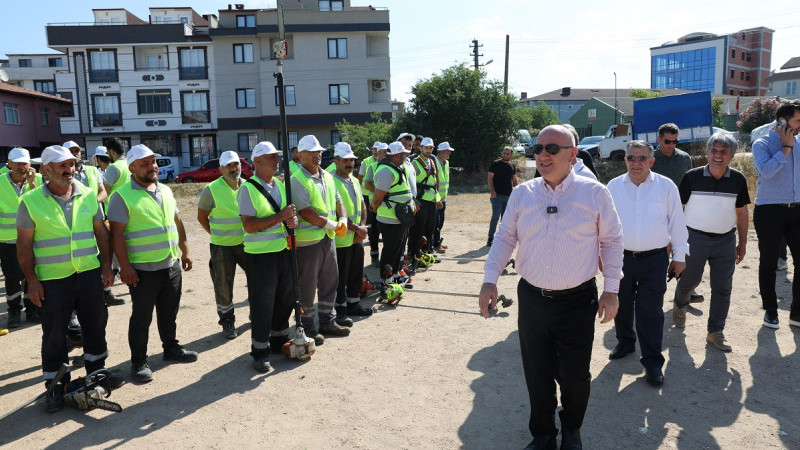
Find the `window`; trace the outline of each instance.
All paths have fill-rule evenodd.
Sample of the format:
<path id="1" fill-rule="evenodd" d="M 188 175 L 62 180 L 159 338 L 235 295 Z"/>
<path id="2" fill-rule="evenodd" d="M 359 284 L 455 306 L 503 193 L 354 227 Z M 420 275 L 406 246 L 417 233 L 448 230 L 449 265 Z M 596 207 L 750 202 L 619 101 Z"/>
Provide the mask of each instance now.
<path id="1" fill-rule="evenodd" d="M 735 91 L 732 89 L 730 89 L 729 92 L 730 95 L 735 95 Z"/>
<path id="2" fill-rule="evenodd" d="M 331 143 L 334 144 L 335 144 L 341 141 L 340 137 L 339 132 L 338 130 L 331 130 L 330 134 L 331 138 Z"/>
<path id="3" fill-rule="evenodd" d="M 328 39 L 328 59 L 347 59 L 347 38 L 336 38 L 334 39 Z"/>
<path id="4" fill-rule="evenodd" d="M 742 61 L 746 60 L 745 59 L 745 54 L 744 52 L 740 52 L 740 56 Z"/>
<path id="5" fill-rule="evenodd" d="M 192 136 L 189 136 L 191 165 L 200 165 L 204 164 L 209 160 L 217 157 L 216 151 L 215 136 L 211 135 L 207 136 L 201 135 L 196 135 Z"/>
<path id="6" fill-rule="evenodd" d="M 247 43 L 245 44 L 233 44 L 234 58 L 234 63 L 253 63 L 253 43 Z"/>
<path id="7" fill-rule="evenodd" d="M 206 49 L 204 48 L 191 49 L 187 48 L 183 48 L 179 50 L 180 58 L 180 68 L 179 79 L 184 80 L 188 80 L 207 79 L 206 54 Z"/>
<path id="8" fill-rule="evenodd" d="M 797 94 L 798 81 L 790 81 L 786 83 L 786 87 L 785 94 L 787 96 L 796 96 Z"/>
<path id="9" fill-rule="evenodd" d="M 116 51 L 114 50 L 105 51 L 95 50 L 89 52 L 89 65 L 90 69 L 89 74 L 90 82 L 96 83 L 103 82 L 117 82 L 118 78 L 116 62 Z"/>
<path id="10" fill-rule="evenodd" d="M 730 71 L 730 77 L 731 79 L 735 79 L 735 71 L 736 70 L 732 69 Z"/>
<path id="11" fill-rule="evenodd" d="M 284 93 L 286 101 L 286 106 L 295 106 L 296 104 L 295 89 L 295 85 L 285 85 L 284 88 Z M 278 106 L 280 105 L 279 93 L 277 85 L 275 88 L 275 105 Z"/>
<path id="12" fill-rule="evenodd" d="M 298 145 L 299 137 L 299 132 L 295 131 L 289 131 L 288 134 L 288 143 L 289 149 L 290 149 Z M 279 146 L 281 146 L 283 142 L 281 133 L 279 131 L 278 136 L 278 140 Z"/>
<path id="13" fill-rule="evenodd" d="M 41 122 L 43 126 L 47 126 L 50 125 L 49 113 L 48 108 L 41 108 L 40 110 L 41 118 Z"/>
<path id="14" fill-rule="evenodd" d="M 247 108 L 256 108 L 256 100 L 255 89 L 251 88 L 245 89 L 236 89 L 236 106 L 238 109 Z"/>
<path id="15" fill-rule="evenodd" d="M 329 86 L 329 97 L 330 104 L 350 104 L 349 89 L 349 84 L 334 84 Z"/>
<path id="16" fill-rule="evenodd" d="M 19 59 L 18 61 L 19 67 L 32 67 L 32 60 L 30 59 Z"/>
<path id="17" fill-rule="evenodd" d="M 704 48 L 651 56 L 651 88 L 656 89 L 674 88 L 692 90 L 714 90 L 715 84 L 716 60 L 715 56 L 717 49 L 713 47 Z"/>
<path id="18" fill-rule="evenodd" d="M 175 145 L 175 140 L 171 134 L 164 135 L 142 135 L 140 138 L 141 143 L 148 147 L 155 153 L 157 153 L 163 156 L 181 156 L 181 152 L 177 145 Z"/>
<path id="19" fill-rule="evenodd" d="M 731 49 L 731 57 L 732 59 L 736 57 L 736 51 L 735 49 Z"/>
<path id="20" fill-rule="evenodd" d="M 750 62 L 751 60 L 751 53 L 747 53 L 746 56 L 746 61 Z"/>
<path id="21" fill-rule="evenodd" d="M 745 74 L 745 81 L 750 81 L 751 76 L 749 72 Z"/>
<path id="22" fill-rule="evenodd" d="M 182 114 L 182 123 L 210 123 L 210 113 L 208 105 L 208 91 L 195 91 L 191 92 L 181 92 Z"/>
<path id="23" fill-rule="evenodd" d="M 50 80 L 34 80 L 34 90 L 45 93 L 49 94 L 54 95 L 56 91 L 55 89 L 55 85 L 54 81 Z"/>
<path id="24" fill-rule="evenodd" d="M 59 117 L 74 117 L 74 113 L 73 104 L 65 108 L 58 112 Z M 58 92 L 57 95 L 61 97 L 73 101 L 73 96 L 72 92 Z"/>
<path id="25" fill-rule="evenodd" d="M 319 11 L 343 11 L 343 0 L 319 0 Z"/>
<path id="26" fill-rule="evenodd" d="M 92 102 L 94 109 L 94 126 L 100 127 L 107 126 L 122 126 L 122 119 L 120 111 L 120 98 L 118 94 L 112 95 L 92 95 Z"/>
<path id="27" fill-rule="evenodd" d="M 170 90 L 141 90 L 137 92 L 138 114 L 157 114 L 172 113 L 171 93 Z"/>
<path id="28" fill-rule="evenodd" d="M 5 123 L 9 125 L 20 125 L 19 114 L 18 109 L 18 105 L 9 103 L 3 103 L 4 108 Z"/>
<path id="29" fill-rule="evenodd" d="M 48 63 L 49 67 L 62 67 L 63 65 L 63 61 L 61 58 L 55 57 L 53 58 L 48 58 Z"/>
<path id="30" fill-rule="evenodd" d="M 743 81 L 745 77 L 745 75 L 744 71 L 741 71 L 740 74 L 740 80 Z"/>
<path id="31" fill-rule="evenodd" d="M 238 152 L 250 152 L 255 146 L 258 142 L 258 133 L 238 133 Z"/>
<path id="32" fill-rule="evenodd" d="M 253 28 L 256 26 L 255 21 L 255 15 L 251 14 L 246 15 L 236 15 L 236 28 Z"/>

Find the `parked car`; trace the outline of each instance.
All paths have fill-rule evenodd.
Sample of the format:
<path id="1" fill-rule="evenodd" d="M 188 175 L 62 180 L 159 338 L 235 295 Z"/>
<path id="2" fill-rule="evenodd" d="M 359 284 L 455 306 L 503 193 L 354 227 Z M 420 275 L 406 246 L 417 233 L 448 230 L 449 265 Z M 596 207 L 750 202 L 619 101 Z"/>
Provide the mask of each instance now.
<path id="1" fill-rule="evenodd" d="M 600 135 L 601 136 L 588 136 L 583 138 L 580 142 L 577 147 L 580 150 L 585 150 L 591 155 L 593 159 L 599 159 L 598 147 L 599 143 L 603 140 L 604 136 Z"/>
<path id="2" fill-rule="evenodd" d="M 526 152 L 526 148 L 523 144 L 518 141 L 514 141 L 511 145 L 514 151 L 517 155 L 524 156 Z"/>
<path id="3" fill-rule="evenodd" d="M 156 162 L 159 168 L 158 173 L 158 180 L 170 183 L 175 181 L 176 173 L 176 166 L 170 157 L 156 157 Z"/>
<path id="4" fill-rule="evenodd" d="M 191 171 L 184 172 L 178 175 L 177 180 L 178 183 L 209 182 L 213 181 L 221 176 L 221 172 L 219 168 L 219 159 L 217 158 L 208 161 L 199 168 Z M 240 158 L 242 169 L 242 178 L 250 178 L 254 172 L 254 166 L 243 158 Z"/>
<path id="5" fill-rule="evenodd" d="M 535 136 L 530 139 L 528 143 L 525 147 L 525 156 L 532 158 L 536 155 L 533 154 L 533 146 L 537 144 L 538 142 L 538 136 Z"/>

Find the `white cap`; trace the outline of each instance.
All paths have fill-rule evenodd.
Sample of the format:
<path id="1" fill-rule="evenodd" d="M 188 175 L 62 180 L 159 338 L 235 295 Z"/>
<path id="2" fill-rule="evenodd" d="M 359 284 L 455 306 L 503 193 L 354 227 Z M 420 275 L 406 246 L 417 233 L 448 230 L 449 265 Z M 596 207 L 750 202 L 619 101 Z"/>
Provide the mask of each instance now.
<path id="1" fill-rule="evenodd" d="M 74 160 L 76 159 L 72 154 L 68 148 L 57 145 L 46 147 L 42 152 L 41 157 L 42 165 L 47 165 L 51 163 L 58 163 L 69 160 Z"/>
<path id="2" fill-rule="evenodd" d="M 377 141 L 375 141 L 371 148 L 380 148 L 380 146 L 381 142 Z"/>
<path id="3" fill-rule="evenodd" d="M 406 150 L 405 149 L 401 143 L 397 142 L 393 142 L 388 145 L 388 150 L 387 155 L 395 155 L 403 153 L 410 153 L 410 151 Z"/>
<path id="4" fill-rule="evenodd" d="M 104 146 L 98 146 L 95 151 L 94 156 L 108 156 L 108 152 L 106 147 Z"/>
<path id="5" fill-rule="evenodd" d="M 126 156 L 126 160 L 129 166 L 135 161 L 155 154 L 144 144 L 139 144 L 134 146 L 127 152 Z"/>
<path id="6" fill-rule="evenodd" d="M 379 143 L 378 150 L 388 150 L 389 146 L 387 143 Z"/>
<path id="7" fill-rule="evenodd" d="M 219 162 L 220 166 L 226 166 L 231 163 L 234 162 L 240 163 L 240 159 L 238 154 L 233 151 L 225 151 L 220 155 Z"/>
<path id="8" fill-rule="evenodd" d="M 416 139 L 415 135 L 414 135 L 410 133 L 404 132 L 400 134 L 396 140 L 396 141 L 400 141 L 401 139 L 405 137 L 409 137 L 412 141 Z"/>
<path id="9" fill-rule="evenodd" d="M 432 139 L 428 137 L 427 137 L 423 139 L 422 140 L 420 144 L 422 146 L 434 146 L 434 143 Z"/>
<path id="10" fill-rule="evenodd" d="M 454 150 L 446 140 L 445 142 L 441 142 L 438 146 L 438 151 L 446 151 L 444 150 L 454 151 Z"/>
<path id="11" fill-rule="evenodd" d="M 70 148 L 75 147 L 81 148 L 79 144 L 78 144 L 74 141 L 67 141 L 61 146 L 68 149 L 72 149 Z"/>
<path id="12" fill-rule="evenodd" d="M 20 147 L 15 147 L 9 152 L 8 161 L 11 162 L 26 163 L 30 163 L 30 155 L 28 150 Z"/>
<path id="13" fill-rule="evenodd" d="M 320 144 L 316 137 L 312 135 L 306 135 L 301 138 L 298 143 L 298 152 L 309 151 L 313 152 L 316 151 L 324 151 L 325 149 Z"/>
<path id="14" fill-rule="evenodd" d="M 351 147 L 348 143 L 344 142 L 338 142 L 334 147 L 334 156 L 345 159 L 357 159 L 357 157 L 352 151 Z"/>
<path id="15" fill-rule="evenodd" d="M 254 159 L 259 156 L 273 154 L 278 152 L 272 143 L 268 141 L 263 141 L 256 144 L 251 154 L 251 158 Z"/>

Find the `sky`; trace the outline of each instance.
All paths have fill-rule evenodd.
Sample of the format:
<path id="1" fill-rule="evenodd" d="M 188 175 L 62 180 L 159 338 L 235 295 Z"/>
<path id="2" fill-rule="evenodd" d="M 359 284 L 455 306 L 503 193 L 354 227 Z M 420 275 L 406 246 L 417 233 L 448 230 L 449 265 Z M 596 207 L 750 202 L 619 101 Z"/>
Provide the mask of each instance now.
<path id="1" fill-rule="evenodd" d="M 479 41 L 482 64 L 489 78 L 502 81 L 504 77 L 505 37 L 510 36 L 509 92 L 519 95 L 524 92 L 532 96 L 569 86 L 573 88 L 614 88 L 615 78 L 618 88 L 650 88 L 650 49 L 693 32 L 703 31 L 722 35 L 760 26 L 775 30 L 772 52 L 772 69 L 777 69 L 791 57 L 800 56 L 800 49 L 793 48 L 792 43 L 800 43 L 800 15 L 786 4 L 770 2 L 760 9 L 754 9 L 752 0 L 730 0 L 723 3 L 676 0 L 664 4 L 650 1 L 591 1 L 547 2 L 532 0 L 451 1 L 437 0 L 352 0 L 352 6 L 387 7 L 390 12 L 390 45 L 392 98 L 406 102 L 411 96 L 411 86 L 459 63 L 474 64 L 471 55 L 473 38 Z M 123 8 L 147 21 L 149 6 L 192 6 L 199 14 L 216 13 L 234 1 L 244 4 L 246 8 L 275 8 L 275 0 L 231 0 L 225 1 L 194 0 L 187 2 L 170 0 L 168 5 L 138 0 L 32 0 L 28 2 L 3 2 L 0 18 L 0 55 L 24 53 L 51 53 L 46 44 L 45 26 L 49 23 L 93 22 L 92 8 Z"/>

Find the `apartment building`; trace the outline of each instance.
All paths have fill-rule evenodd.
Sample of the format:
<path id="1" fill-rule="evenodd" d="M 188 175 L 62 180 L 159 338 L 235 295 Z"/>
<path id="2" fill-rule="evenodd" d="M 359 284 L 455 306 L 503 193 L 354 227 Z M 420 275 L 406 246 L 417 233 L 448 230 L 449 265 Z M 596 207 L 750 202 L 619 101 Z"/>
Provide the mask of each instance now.
<path id="1" fill-rule="evenodd" d="M 721 36 L 711 33 L 698 32 L 686 35 L 673 42 L 668 42 L 660 46 L 651 48 L 651 89 L 673 88 L 693 90 L 707 90 L 720 94 L 748 96 L 764 96 L 769 88 L 767 79 L 770 74 L 772 41 L 774 30 L 763 27 L 756 27 Z"/>
<path id="2" fill-rule="evenodd" d="M 151 8 L 146 21 L 123 9 L 93 9 L 93 21 L 85 24 L 50 24 L 45 28 L 49 47 L 64 54 L 65 62 L 55 76 L 57 94 L 73 101 L 72 113 L 61 119 L 61 130 L 65 137 L 84 144 L 91 157 L 96 147 L 109 137 L 120 137 L 130 146 L 143 143 L 159 154 L 172 157 L 183 168 L 198 166 L 219 155 L 216 136 L 217 118 L 213 107 L 215 95 L 214 78 L 214 53 L 209 31 L 217 25 L 216 15 L 202 16 L 189 7 Z"/>
<path id="3" fill-rule="evenodd" d="M 365 123 L 376 110 L 386 120 L 392 120 L 389 49 L 389 11 L 384 8 L 352 6 L 350 0 L 280 0 L 283 7 L 288 56 L 283 62 L 289 144 L 293 147 L 303 135 L 314 134 L 325 147 L 341 140 L 334 124 L 345 120 L 351 123 Z M 247 9 L 242 5 L 228 5 L 228 9 L 219 10 L 219 26 L 209 31 L 213 42 L 213 62 L 216 75 L 216 101 L 219 149 L 234 150 L 247 154 L 257 142 L 268 139 L 280 147 L 280 122 L 276 74 L 277 69 L 273 46 L 278 39 L 277 9 Z"/>
<path id="4" fill-rule="evenodd" d="M 9 77 L 8 83 L 23 88 L 48 94 L 55 95 L 57 91 L 55 80 L 55 73 L 66 68 L 67 64 L 65 55 L 61 54 L 9 54 L 7 64 L 3 66 L 3 69 Z"/>

